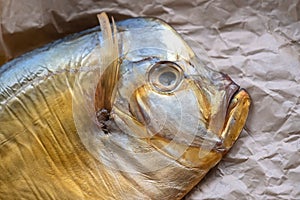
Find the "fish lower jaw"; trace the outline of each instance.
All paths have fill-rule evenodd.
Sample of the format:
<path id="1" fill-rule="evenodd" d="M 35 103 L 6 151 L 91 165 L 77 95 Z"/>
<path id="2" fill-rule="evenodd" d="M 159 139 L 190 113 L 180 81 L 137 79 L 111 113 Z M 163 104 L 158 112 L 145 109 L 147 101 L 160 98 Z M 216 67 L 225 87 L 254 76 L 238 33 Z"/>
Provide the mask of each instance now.
<path id="1" fill-rule="evenodd" d="M 226 153 L 232 146 L 239 136 L 245 124 L 248 114 L 251 102 L 249 94 L 243 89 L 240 89 L 232 98 L 229 105 L 224 127 L 222 133 L 221 131 L 220 139 L 222 140 L 222 144 L 219 148 L 225 152 Z"/>

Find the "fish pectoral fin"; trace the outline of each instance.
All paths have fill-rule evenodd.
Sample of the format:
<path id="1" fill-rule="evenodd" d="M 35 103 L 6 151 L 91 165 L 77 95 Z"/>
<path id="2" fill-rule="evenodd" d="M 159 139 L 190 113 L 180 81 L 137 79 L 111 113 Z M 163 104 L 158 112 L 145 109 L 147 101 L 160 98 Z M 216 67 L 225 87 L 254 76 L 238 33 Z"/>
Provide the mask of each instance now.
<path id="1" fill-rule="evenodd" d="M 102 13 L 97 15 L 100 24 L 102 36 L 102 42 L 100 39 L 100 46 L 101 44 L 99 59 L 100 57 L 100 68 L 101 78 L 98 87 L 97 92 L 102 94 L 96 95 L 101 98 L 96 100 L 96 110 L 105 109 L 111 112 L 113 102 L 115 98 L 116 92 L 116 88 L 119 78 L 119 54 L 118 45 L 117 30 L 115 22 L 112 17 L 112 26 L 110 23 L 108 17 L 106 13 Z"/>

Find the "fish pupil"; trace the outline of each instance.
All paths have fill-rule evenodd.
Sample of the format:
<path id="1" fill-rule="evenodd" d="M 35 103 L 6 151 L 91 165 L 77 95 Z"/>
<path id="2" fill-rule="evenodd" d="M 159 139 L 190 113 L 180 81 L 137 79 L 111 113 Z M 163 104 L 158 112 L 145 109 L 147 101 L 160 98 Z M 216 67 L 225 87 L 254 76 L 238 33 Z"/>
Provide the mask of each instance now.
<path id="1" fill-rule="evenodd" d="M 174 84 L 174 83 L 176 80 L 176 74 L 175 76 L 174 72 L 167 71 L 169 72 L 163 72 L 159 77 L 159 81 L 162 85 L 166 86 L 170 86 L 170 85 Z"/>

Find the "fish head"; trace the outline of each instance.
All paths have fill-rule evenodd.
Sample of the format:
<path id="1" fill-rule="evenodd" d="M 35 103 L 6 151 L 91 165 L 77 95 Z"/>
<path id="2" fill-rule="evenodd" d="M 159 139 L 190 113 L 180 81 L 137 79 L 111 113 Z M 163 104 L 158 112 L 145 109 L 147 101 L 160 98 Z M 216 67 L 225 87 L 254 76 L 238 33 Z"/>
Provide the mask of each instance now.
<path id="1" fill-rule="evenodd" d="M 119 78 L 114 90 L 116 92 L 112 108 L 111 116 L 119 128 L 132 137 L 147 141 L 165 155 L 181 161 L 184 165 L 195 167 L 203 164 L 203 158 L 210 156 L 212 151 L 222 155 L 228 151 L 239 135 L 245 123 L 248 113 L 250 102 L 249 95 L 235 83 L 226 74 L 218 72 L 210 68 L 199 58 L 203 55 L 197 56 L 190 47 L 175 30 L 161 20 L 153 19 L 138 18 L 128 26 L 125 22 L 118 24 L 120 45 L 120 55 Z"/>

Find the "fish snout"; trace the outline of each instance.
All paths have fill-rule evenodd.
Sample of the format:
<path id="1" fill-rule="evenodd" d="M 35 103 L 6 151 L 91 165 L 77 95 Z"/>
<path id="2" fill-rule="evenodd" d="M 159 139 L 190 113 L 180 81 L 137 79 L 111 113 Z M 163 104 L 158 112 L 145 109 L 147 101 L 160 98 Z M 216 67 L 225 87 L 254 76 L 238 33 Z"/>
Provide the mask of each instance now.
<path id="1" fill-rule="evenodd" d="M 209 72 L 211 73 L 200 74 L 202 75 L 192 77 L 193 82 L 196 86 L 196 89 L 194 90 L 198 100 L 200 111 L 205 121 L 207 130 L 212 133 L 217 137 L 221 136 L 225 125 L 226 117 L 228 114 L 230 105 L 233 98 L 240 88 L 227 74 L 216 72 Z"/>

